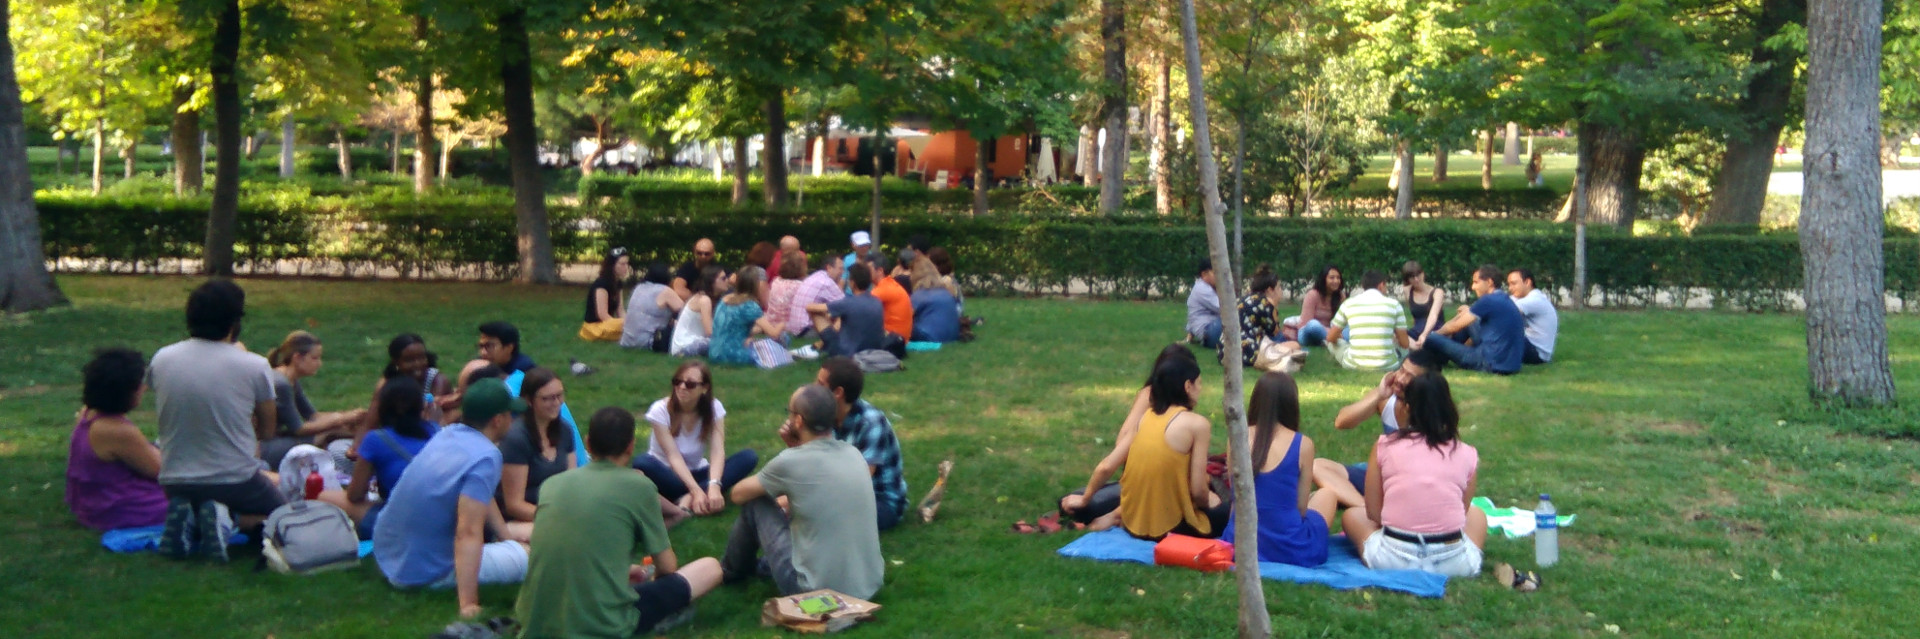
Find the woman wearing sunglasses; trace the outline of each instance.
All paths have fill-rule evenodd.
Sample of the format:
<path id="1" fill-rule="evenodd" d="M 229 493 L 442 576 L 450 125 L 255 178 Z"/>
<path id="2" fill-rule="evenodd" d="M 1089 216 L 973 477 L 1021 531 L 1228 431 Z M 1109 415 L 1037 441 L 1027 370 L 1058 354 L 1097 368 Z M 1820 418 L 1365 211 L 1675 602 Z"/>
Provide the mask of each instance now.
<path id="1" fill-rule="evenodd" d="M 725 408 L 713 395 L 713 383 L 708 365 L 696 360 L 688 360 L 674 370 L 670 395 L 653 403 L 644 416 L 653 427 L 647 455 L 636 457 L 632 465 L 653 480 L 662 497 L 693 514 L 702 516 L 719 513 L 726 504 L 725 496 L 734 484 L 750 475 L 758 463 L 757 452 L 745 448 L 729 456 L 725 454 Z"/>

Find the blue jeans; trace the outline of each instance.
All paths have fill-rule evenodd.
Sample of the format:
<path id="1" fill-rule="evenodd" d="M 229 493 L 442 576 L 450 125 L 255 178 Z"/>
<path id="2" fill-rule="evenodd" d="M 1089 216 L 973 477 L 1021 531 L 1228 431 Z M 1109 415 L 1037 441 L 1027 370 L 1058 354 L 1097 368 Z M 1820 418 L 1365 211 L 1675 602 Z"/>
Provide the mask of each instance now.
<path id="1" fill-rule="evenodd" d="M 1305 322 L 1297 331 L 1298 341 L 1301 345 L 1307 347 L 1324 345 L 1329 332 L 1327 327 L 1314 318 Z"/>
<path id="2" fill-rule="evenodd" d="M 1193 337 L 1199 339 L 1202 346 L 1208 349 L 1217 349 L 1220 342 L 1223 328 L 1221 319 L 1215 318 L 1209 320 L 1201 332 L 1197 334 L 1193 334 Z"/>
<path id="3" fill-rule="evenodd" d="M 1470 325 L 1454 336 L 1442 335 L 1436 332 L 1428 335 L 1423 350 L 1442 356 L 1462 369 L 1501 374 L 1491 369 L 1490 363 L 1484 355 L 1480 341 L 1477 337 L 1478 322 Z M 1474 341 L 1472 345 L 1463 344 L 1455 338 L 1462 338 Z"/>
<path id="4" fill-rule="evenodd" d="M 660 495 L 670 501 L 676 501 L 688 494 L 689 489 L 668 464 L 642 452 L 634 457 L 632 467 L 646 475 L 657 487 Z M 751 474 L 759 462 L 757 454 L 753 449 L 743 449 L 727 457 L 724 461 L 720 476 L 722 495 L 728 493 L 734 485 Z M 690 471 L 695 480 L 703 484 L 710 480 L 712 469 L 710 464 L 707 468 Z"/>

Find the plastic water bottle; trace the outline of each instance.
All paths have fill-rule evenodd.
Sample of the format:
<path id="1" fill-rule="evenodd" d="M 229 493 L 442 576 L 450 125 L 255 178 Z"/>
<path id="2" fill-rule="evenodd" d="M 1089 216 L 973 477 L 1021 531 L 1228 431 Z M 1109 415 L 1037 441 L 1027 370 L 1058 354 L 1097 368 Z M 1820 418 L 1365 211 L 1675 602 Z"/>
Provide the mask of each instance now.
<path id="1" fill-rule="evenodd" d="M 1536 528 L 1534 532 L 1536 565 L 1543 568 L 1554 565 L 1558 558 L 1557 531 L 1557 515 L 1549 495 L 1544 493 L 1540 495 L 1539 503 L 1535 511 L 1536 519 Z"/>

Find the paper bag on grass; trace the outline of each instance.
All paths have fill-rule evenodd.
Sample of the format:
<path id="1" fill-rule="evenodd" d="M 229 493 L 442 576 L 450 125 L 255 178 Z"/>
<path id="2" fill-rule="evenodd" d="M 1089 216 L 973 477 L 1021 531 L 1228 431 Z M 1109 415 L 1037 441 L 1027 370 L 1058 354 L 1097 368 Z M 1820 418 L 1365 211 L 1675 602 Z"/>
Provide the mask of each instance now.
<path id="1" fill-rule="evenodd" d="M 794 595 L 777 597 L 767 600 L 763 607 L 762 626 L 775 626 L 806 633 L 830 633 L 840 631 L 872 618 L 879 605 L 827 589 L 823 589 Z"/>

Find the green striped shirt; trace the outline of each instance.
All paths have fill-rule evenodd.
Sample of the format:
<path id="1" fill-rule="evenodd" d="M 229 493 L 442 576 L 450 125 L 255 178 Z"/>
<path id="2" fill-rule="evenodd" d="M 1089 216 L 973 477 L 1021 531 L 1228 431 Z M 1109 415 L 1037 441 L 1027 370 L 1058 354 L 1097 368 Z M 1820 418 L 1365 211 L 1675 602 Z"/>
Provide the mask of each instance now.
<path id="1" fill-rule="evenodd" d="M 1335 357 L 1342 366 L 1352 369 L 1385 370 L 1396 367 L 1400 363 L 1401 352 L 1396 341 L 1396 330 L 1404 331 L 1410 327 L 1401 303 L 1380 293 L 1377 289 L 1369 289 L 1357 294 L 1342 304 L 1332 320 L 1332 326 L 1342 328 L 1342 343 L 1332 349 Z"/>

